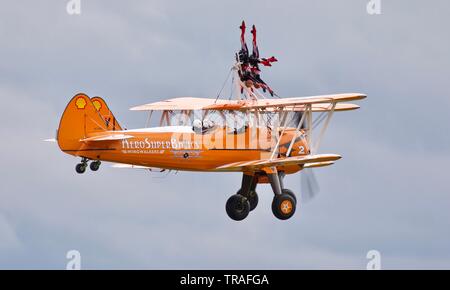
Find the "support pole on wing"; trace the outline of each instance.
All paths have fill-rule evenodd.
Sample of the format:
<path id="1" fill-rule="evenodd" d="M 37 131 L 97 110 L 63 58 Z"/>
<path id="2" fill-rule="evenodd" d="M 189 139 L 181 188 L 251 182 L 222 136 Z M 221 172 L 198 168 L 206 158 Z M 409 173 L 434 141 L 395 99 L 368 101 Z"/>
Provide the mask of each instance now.
<path id="1" fill-rule="evenodd" d="M 150 110 L 149 113 L 146 123 L 146 127 L 149 127 L 150 125 L 151 118 L 153 113 L 153 110 Z"/>
<path id="2" fill-rule="evenodd" d="M 278 137 L 278 129 L 276 133 L 278 138 L 278 139 L 276 144 L 274 148 L 270 157 L 270 161 L 271 160 L 275 157 L 276 152 L 278 152 L 278 148 L 281 141 L 281 140 L 286 128 L 286 121 L 288 113 L 287 110 L 284 114 L 280 123 L 281 126 L 283 126 L 283 129 L 280 135 Z M 283 113 L 283 111 L 280 112 Z"/>
<path id="3" fill-rule="evenodd" d="M 310 104 L 307 105 L 307 111 L 305 111 L 307 115 L 307 143 L 309 148 L 312 148 L 312 127 L 312 105 Z"/>
<path id="4" fill-rule="evenodd" d="M 287 151 L 286 156 L 289 157 L 298 134 L 300 129 L 302 126 L 304 122 L 307 111 L 308 110 L 311 108 L 306 107 L 304 113 L 303 113 L 301 118 L 296 128 L 295 133 L 291 141 Z"/>
<path id="5" fill-rule="evenodd" d="M 336 106 L 336 102 L 334 102 L 331 104 L 331 108 L 328 112 L 327 117 L 324 124 L 314 145 L 314 147 L 312 147 L 313 151 L 312 149 L 313 154 L 315 154 L 319 148 L 320 143 L 327 128 L 332 117 Z"/>
<path id="6" fill-rule="evenodd" d="M 232 71 L 233 71 L 232 75 L 232 79 L 234 90 L 235 97 L 237 100 L 241 100 L 241 88 L 242 86 L 240 78 L 238 71 L 239 71 L 239 65 L 237 64 L 233 66 Z"/>

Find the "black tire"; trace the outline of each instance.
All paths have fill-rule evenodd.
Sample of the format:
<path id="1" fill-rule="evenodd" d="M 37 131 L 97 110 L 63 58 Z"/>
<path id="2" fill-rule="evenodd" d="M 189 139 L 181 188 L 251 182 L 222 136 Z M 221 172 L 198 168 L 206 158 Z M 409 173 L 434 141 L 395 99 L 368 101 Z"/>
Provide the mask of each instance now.
<path id="1" fill-rule="evenodd" d="M 91 162 L 90 165 L 90 169 L 93 171 L 97 171 L 99 169 L 101 162 L 99 161 L 93 161 L 95 162 Z"/>
<path id="2" fill-rule="evenodd" d="M 80 163 L 76 165 L 76 172 L 79 174 L 83 174 L 86 170 L 86 165 L 82 163 Z"/>
<path id="3" fill-rule="evenodd" d="M 253 190 L 252 189 L 248 195 L 248 200 L 250 204 L 250 211 L 252 211 L 257 207 L 259 199 L 257 192 Z"/>
<path id="4" fill-rule="evenodd" d="M 280 195 L 275 195 L 272 204 L 272 211 L 275 217 L 276 217 L 281 220 L 286 220 L 290 218 L 294 215 L 296 208 L 296 202 L 294 198 L 290 195 L 288 194 L 282 194 Z"/>
<path id="5" fill-rule="evenodd" d="M 256 191 L 254 190 L 250 190 L 250 191 L 246 196 L 250 204 L 250 211 L 252 211 L 257 207 L 259 200 L 259 198 Z M 236 193 L 240 195 L 241 195 L 242 189 L 238 189 L 240 190 Z"/>
<path id="6" fill-rule="evenodd" d="M 296 196 L 292 190 L 288 189 L 283 189 L 282 192 L 283 194 L 287 194 L 291 196 L 292 196 L 296 203 L 297 201 L 297 200 Z"/>
<path id="7" fill-rule="evenodd" d="M 239 194 L 235 194 L 228 199 L 226 203 L 226 211 L 229 217 L 234 220 L 239 221 L 245 219 L 248 215 L 250 211 L 250 204 L 247 198 Z"/>

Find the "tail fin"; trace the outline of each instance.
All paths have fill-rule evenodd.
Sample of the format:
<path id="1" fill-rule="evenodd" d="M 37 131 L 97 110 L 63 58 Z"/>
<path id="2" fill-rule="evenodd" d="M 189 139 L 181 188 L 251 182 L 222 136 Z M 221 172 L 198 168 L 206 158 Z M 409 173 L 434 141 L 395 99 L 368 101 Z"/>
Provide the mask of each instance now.
<path id="1" fill-rule="evenodd" d="M 61 150 L 76 150 L 81 147 L 80 140 L 85 138 L 94 133 L 100 133 L 108 130 L 108 127 L 102 117 L 96 109 L 90 98 L 86 95 L 81 93 L 74 96 L 68 104 L 61 118 L 57 135 L 58 144 Z"/>
<path id="2" fill-rule="evenodd" d="M 111 131 L 119 130 L 123 130 L 119 123 L 109 108 L 104 100 L 100 97 L 96 96 L 97 97 L 91 98 L 92 103 L 103 119 L 104 120 L 108 130 L 113 130 Z"/>

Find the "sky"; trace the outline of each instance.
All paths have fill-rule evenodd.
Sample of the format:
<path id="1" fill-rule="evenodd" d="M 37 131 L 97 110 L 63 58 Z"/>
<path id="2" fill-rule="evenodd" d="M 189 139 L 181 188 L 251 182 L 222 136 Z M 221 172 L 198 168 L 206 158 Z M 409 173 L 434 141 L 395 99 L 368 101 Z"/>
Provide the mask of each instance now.
<path id="1" fill-rule="evenodd" d="M 0 146 L 0 269 L 66 269 L 68 250 L 78 250 L 81 255 L 81 268 L 89 269 L 366 269 L 368 250 L 380 251 L 382 269 L 450 269 L 450 189 L 448 166 L 450 159 L 449 111 L 450 105 L 448 79 L 450 72 L 449 1 L 431 1 L 381 0 L 381 15 L 370 15 L 365 8 L 369 0 L 263 1 L 127 1 L 81 0 L 81 15 L 68 15 L 65 0 L 1 0 L 0 5 L 0 130 L 2 137 Z M 335 165 L 315 170 L 321 190 L 317 198 L 298 206 L 295 216 L 286 222 L 275 219 L 270 210 L 273 194 L 267 184 L 258 186 L 260 201 L 257 209 L 243 222 L 230 221 L 225 212 L 225 201 L 240 188 L 241 175 L 237 173 L 197 173 L 181 172 L 167 176 L 153 175 L 147 172 L 112 168 L 105 162 L 97 173 L 76 174 L 75 167 L 79 159 L 62 153 L 56 145 L 41 140 L 54 137 L 63 109 L 72 96 L 80 92 L 104 97 L 118 120 L 128 128 L 141 128 L 147 119 L 145 113 L 128 111 L 133 106 L 179 96 L 216 97 L 233 62 L 234 53 L 239 49 L 239 25 L 242 20 L 257 25 L 261 55 L 275 55 L 279 61 L 263 72 L 263 77 L 282 98 L 349 92 L 366 93 L 368 98 L 359 102 L 361 110 L 336 113 L 322 143 L 322 153 L 336 153 L 344 156 Z M 300 189 L 300 175 L 286 176 L 286 186 L 298 193 Z"/>

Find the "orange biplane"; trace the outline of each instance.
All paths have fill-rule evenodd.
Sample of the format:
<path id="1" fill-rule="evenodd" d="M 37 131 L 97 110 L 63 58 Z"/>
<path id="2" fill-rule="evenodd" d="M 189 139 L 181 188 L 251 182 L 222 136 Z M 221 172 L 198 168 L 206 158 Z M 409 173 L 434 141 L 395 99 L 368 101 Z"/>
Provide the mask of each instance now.
<path id="1" fill-rule="evenodd" d="M 239 76 L 241 64 L 238 60 L 232 69 L 236 97 L 232 100 L 200 98 L 175 98 L 134 107 L 130 110 L 149 112 L 149 121 L 155 112 L 159 113 L 159 126 L 128 130 L 121 126 L 103 99 L 99 97 L 90 98 L 84 94 L 76 94 L 68 104 L 61 118 L 56 139 L 61 150 L 70 155 L 81 157 L 81 162 L 76 165 L 76 171 L 81 174 L 85 172 L 89 162 L 91 171 L 97 171 L 102 161 L 115 162 L 117 167 L 147 169 L 153 171 L 243 172 L 241 187 L 226 203 L 226 213 L 234 220 L 242 220 L 257 206 L 258 198 L 256 191 L 257 184 L 270 183 L 274 193 L 272 208 L 274 216 L 285 221 L 295 214 L 297 199 L 292 191 L 284 187 L 283 182 L 285 175 L 292 174 L 311 168 L 331 165 L 342 156 L 335 154 L 318 154 L 319 145 L 331 118 L 335 112 L 353 110 L 360 107 L 347 102 L 365 98 L 364 94 L 354 93 L 305 97 L 283 98 L 266 98 L 253 86 L 243 82 Z M 319 125 L 317 134 L 312 134 Z"/>

